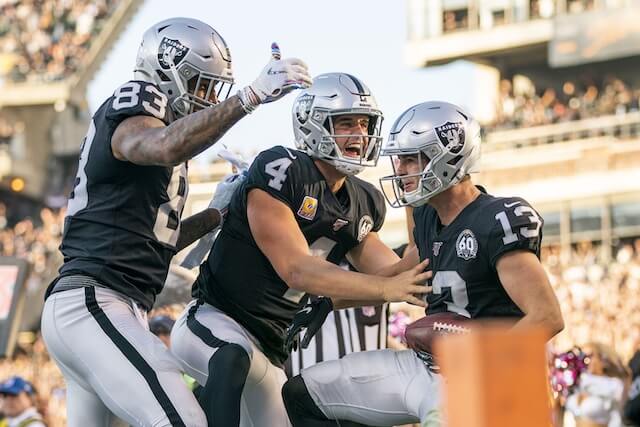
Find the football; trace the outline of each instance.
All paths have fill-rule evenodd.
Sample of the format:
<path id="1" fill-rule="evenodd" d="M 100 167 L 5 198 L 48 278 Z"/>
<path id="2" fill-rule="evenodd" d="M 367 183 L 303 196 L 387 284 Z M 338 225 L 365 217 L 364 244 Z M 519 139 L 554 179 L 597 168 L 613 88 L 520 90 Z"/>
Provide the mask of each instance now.
<path id="1" fill-rule="evenodd" d="M 405 337 L 408 347 L 416 351 L 432 354 L 433 343 L 439 337 L 452 334 L 465 334 L 471 332 L 470 323 L 471 319 L 451 312 L 443 312 L 429 315 L 415 321 L 407 326 L 405 333 Z"/>

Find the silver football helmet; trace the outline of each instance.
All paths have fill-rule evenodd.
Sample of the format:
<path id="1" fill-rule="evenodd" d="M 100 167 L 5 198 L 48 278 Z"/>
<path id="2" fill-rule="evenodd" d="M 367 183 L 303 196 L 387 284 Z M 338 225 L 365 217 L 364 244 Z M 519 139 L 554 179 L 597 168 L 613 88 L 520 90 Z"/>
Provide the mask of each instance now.
<path id="1" fill-rule="evenodd" d="M 230 52 L 223 38 L 210 26 L 198 20 L 189 18 L 171 18 L 155 24 L 144 33 L 142 42 L 138 51 L 134 74 L 136 79 L 156 84 L 167 97 L 172 109 L 177 116 L 184 116 L 198 109 L 211 106 L 229 95 L 233 81 Z"/>
<path id="2" fill-rule="evenodd" d="M 468 174 L 479 172 L 481 136 L 480 124 L 458 106 L 444 102 L 434 101 L 419 104 L 407 109 L 393 124 L 389 137 L 382 146 L 381 155 L 391 157 L 394 174 L 380 179 L 382 190 L 391 206 L 396 207 L 409 205 L 415 207 L 425 204 L 431 198 L 458 183 Z M 416 156 L 420 172 L 413 174 L 398 170 L 402 156 Z"/>
<path id="3" fill-rule="evenodd" d="M 346 175 L 354 175 L 360 173 L 365 167 L 376 166 L 382 141 L 380 134 L 383 116 L 377 105 L 376 101 L 369 89 L 361 80 L 349 74 L 343 73 L 328 73 L 316 76 L 311 87 L 301 92 L 294 102 L 292 112 L 293 127 L 296 147 L 313 157 L 320 159 L 332 165 L 339 171 Z M 367 135 L 336 135 L 334 125 L 335 117 L 348 114 L 361 114 L 369 117 L 369 122 Z M 357 139 L 359 142 L 353 144 L 349 143 L 349 149 L 358 155 L 349 156 L 343 153 L 336 141 L 336 137 Z"/>

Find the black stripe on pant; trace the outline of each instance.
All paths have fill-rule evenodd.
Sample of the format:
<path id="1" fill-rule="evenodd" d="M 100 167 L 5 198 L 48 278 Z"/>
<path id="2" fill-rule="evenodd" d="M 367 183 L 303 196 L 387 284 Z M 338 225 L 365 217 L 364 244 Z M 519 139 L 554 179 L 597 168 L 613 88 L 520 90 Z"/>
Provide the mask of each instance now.
<path id="1" fill-rule="evenodd" d="M 215 337 L 209 329 L 203 325 L 195 318 L 195 314 L 198 308 L 202 303 L 199 299 L 189 310 L 186 321 L 188 329 L 202 340 L 206 344 L 210 347 L 215 348 L 219 348 L 229 343 L 216 337 Z"/>
<path id="2" fill-rule="evenodd" d="M 85 287 L 85 300 L 87 308 L 102 329 L 122 353 L 141 374 L 149 386 L 154 396 L 162 408 L 172 426 L 179 427 L 186 427 L 176 409 L 163 389 L 154 370 L 138 352 L 115 327 L 98 304 L 96 299 L 94 286 Z"/>
<path id="3" fill-rule="evenodd" d="M 227 342 L 214 336 L 210 329 L 199 322 L 195 317 L 196 311 L 203 302 L 199 301 L 189 309 L 186 322 L 188 329 L 210 347 L 216 349 L 208 363 L 208 378 L 201 391 L 198 398 L 207 418 L 208 424 L 221 427 L 233 427 L 240 425 L 241 411 L 240 406 L 243 390 L 250 367 L 250 360 L 249 355 L 243 347 L 235 343 Z"/>

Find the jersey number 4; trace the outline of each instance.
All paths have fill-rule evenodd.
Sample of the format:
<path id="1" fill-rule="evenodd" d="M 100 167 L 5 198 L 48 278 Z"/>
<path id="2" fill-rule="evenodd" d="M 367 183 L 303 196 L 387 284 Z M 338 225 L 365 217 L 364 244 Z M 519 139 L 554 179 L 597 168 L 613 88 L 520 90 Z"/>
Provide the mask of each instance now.
<path id="1" fill-rule="evenodd" d="M 286 172 L 292 163 L 292 160 L 286 157 L 283 157 L 270 162 L 265 165 L 265 173 L 273 178 L 268 181 L 268 185 L 276 190 L 281 191 L 283 184 L 287 177 Z"/>

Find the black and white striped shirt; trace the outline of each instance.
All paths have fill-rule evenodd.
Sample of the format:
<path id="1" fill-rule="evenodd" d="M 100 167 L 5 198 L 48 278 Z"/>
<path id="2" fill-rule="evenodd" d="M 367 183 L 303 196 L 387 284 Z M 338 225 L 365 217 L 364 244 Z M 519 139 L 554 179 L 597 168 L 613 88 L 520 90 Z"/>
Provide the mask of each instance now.
<path id="1" fill-rule="evenodd" d="M 387 347 L 388 319 L 388 304 L 376 306 L 368 306 L 357 308 L 350 308 L 331 312 L 320 330 L 311 341 L 307 349 L 294 351 L 286 362 L 285 367 L 288 376 L 293 376 L 299 374 L 300 370 L 311 366 L 323 361 L 334 360 L 353 352 L 383 349 Z"/>

